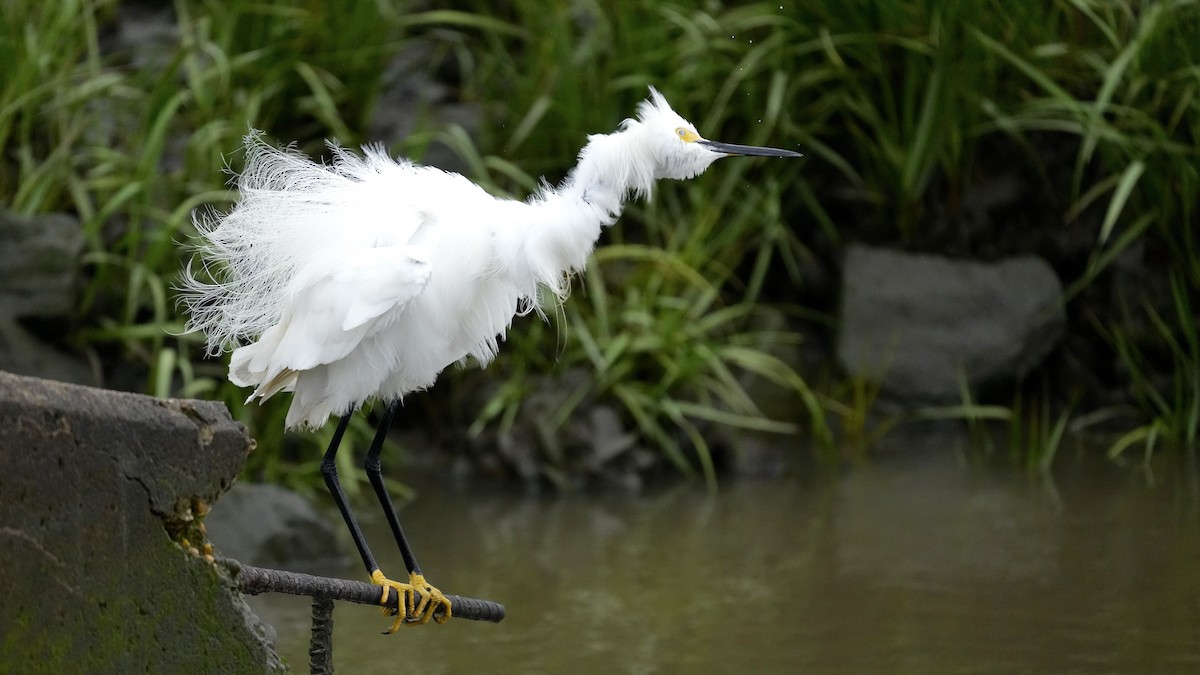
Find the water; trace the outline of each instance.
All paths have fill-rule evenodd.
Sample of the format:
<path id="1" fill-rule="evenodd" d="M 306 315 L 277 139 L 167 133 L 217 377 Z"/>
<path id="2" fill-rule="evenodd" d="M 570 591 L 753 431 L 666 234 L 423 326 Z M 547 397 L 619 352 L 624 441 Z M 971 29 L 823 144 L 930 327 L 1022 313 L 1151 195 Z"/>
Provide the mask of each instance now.
<path id="1" fill-rule="evenodd" d="M 1151 487 L 1144 472 L 1093 461 L 1064 467 L 1052 483 L 1009 470 L 981 467 L 952 452 L 924 452 L 917 456 L 893 455 L 834 479 L 782 482 L 728 482 L 714 495 L 695 485 L 677 486 L 647 495 L 520 496 L 495 488 L 421 487 L 421 497 L 401 513 L 428 579 L 448 592 L 506 603 L 508 618 L 499 625 L 460 621 L 379 635 L 391 623 L 372 608 L 340 603 L 335 613 L 334 655 L 337 672 L 358 674 L 407 672 L 596 673 L 996 672 L 1200 672 L 1200 481 L 1194 464 L 1170 469 L 1168 483 Z M 308 600 L 275 595 L 251 600 L 257 611 L 278 628 L 280 650 L 298 672 L 307 672 Z M 366 526 L 385 570 L 398 577 L 403 569 L 381 520 Z M 361 569 L 347 568 L 340 573 L 361 578 Z"/>

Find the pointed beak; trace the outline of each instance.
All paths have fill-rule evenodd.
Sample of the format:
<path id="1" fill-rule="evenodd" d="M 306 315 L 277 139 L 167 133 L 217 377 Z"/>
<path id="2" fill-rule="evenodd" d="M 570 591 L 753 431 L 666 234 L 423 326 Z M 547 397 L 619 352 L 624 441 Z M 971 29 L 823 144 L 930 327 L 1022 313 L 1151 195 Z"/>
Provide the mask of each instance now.
<path id="1" fill-rule="evenodd" d="M 765 147 L 743 145 L 726 143 L 702 139 L 695 142 L 717 153 L 727 156 L 733 155 L 746 156 L 755 156 L 789 158 L 803 157 L 802 153 L 787 150 Z"/>

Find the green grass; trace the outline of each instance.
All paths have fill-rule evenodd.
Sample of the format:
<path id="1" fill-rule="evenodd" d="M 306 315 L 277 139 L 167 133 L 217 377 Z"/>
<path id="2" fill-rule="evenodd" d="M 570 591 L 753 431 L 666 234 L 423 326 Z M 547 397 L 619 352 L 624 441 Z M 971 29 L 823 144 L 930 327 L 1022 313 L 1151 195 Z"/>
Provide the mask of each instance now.
<path id="1" fill-rule="evenodd" d="M 1071 330 L 1107 363 L 1105 378 L 1124 400 L 1075 392 L 1069 372 L 1028 394 L 978 402 L 968 391 L 958 416 L 977 426 L 1013 424 L 1040 449 L 1021 461 L 1049 467 L 1072 419 L 1125 419 L 1109 452 L 1196 445 L 1200 398 L 1197 306 L 1200 289 L 1197 195 L 1200 189 L 1200 4 L 1125 1 L 818 3 L 555 2 L 461 0 L 439 9 L 381 3 L 174 2 L 179 35 L 150 58 L 102 50 L 117 0 L 12 1 L 0 19 L 0 206 L 19 213 L 70 212 L 79 216 L 87 241 L 86 282 L 68 340 L 112 369 L 134 364 L 148 393 L 223 399 L 261 442 L 252 470 L 264 478 L 314 484 L 320 435 L 281 436 L 285 400 L 248 408 L 195 336 L 185 335 L 173 295 L 193 208 L 232 201 L 221 168 L 239 165 L 240 137 L 252 126 L 318 155 L 324 138 L 388 141 L 396 152 L 418 156 L 434 141 L 455 150 L 473 178 L 498 194 L 525 195 L 542 175 L 554 182 L 564 176 L 587 133 L 610 131 L 654 84 L 710 138 L 802 149 L 809 159 L 792 163 L 727 160 L 693 183 L 663 184 L 651 202 L 632 206 L 604 241 L 569 301 L 547 321 L 519 320 L 495 365 L 446 377 L 432 405 L 449 407 L 484 381 L 499 381 L 485 400 L 439 414 L 477 437 L 518 425 L 526 398 L 550 372 L 586 372 L 544 419 L 543 435 L 561 434 L 590 404 L 610 405 L 669 466 L 715 480 L 717 426 L 795 435 L 822 458 L 836 457 L 840 446 L 868 447 L 889 425 L 866 431 L 877 388 L 783 358 L 804 336 L 828 335 L 832 302 L 807 285 L 810 269 L 833 275 L 844 242 L 863 241 L 986 257 L 1033 250 L 1049 256 L 1064 279 Z M 367 139 L 366 131 L 388 61 L 409 47 L 419 47 L 429 74 L 452 73 L 464 102 L 480 107 L 483 121 L 471 132 L 426 118 L 409 139 Z M 1039 196 L 1022 223 L 958 228 L 970 187 L 1007 173 L 1030 181 Z M 580 457 L 547 450 L 538 458 L 551 481 L 581 470 Z M 365 443 L 370 431 L 361 418 L 351 430 L 351 443 Z M 789 327 L 770 324 L 777 314 L 793 318 Z M 784 413 L 763 397 L 790 401 Z"/>

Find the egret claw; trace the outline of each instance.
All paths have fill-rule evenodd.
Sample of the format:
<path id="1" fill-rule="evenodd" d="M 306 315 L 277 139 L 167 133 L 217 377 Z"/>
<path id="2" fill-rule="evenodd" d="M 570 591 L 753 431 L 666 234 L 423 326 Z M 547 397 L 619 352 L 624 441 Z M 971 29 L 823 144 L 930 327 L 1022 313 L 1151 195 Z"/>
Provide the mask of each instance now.
<path id="1" fill-rule="evenodd" d="M 382 586 L 381 604 L 386 604 L 392 588 L 399 594 L 397 609 L 382 607 L 383 614 L 397 617 L 392 625 L 384 634 L 395 633 L 401 625 L 422 625 L 428 623 L 430 619 L 439 624 L 444 623 L 452 617 L 451 603 L 440 590 L 428 583 L 421 574 L 410 574 L 410 583 L 399 582 L 386 578 L 380 570 L 376 569 L 371 576 L 371 581 L 376 584 Z M 439 608 L 443 610 L 440 614 L 436 613 Z"/>
<path id="2" fill-rule="evenodd" d="M 440 590 L 428 583 L 421 574 L 410 574 L 410 584 L 413 590 L 408 609 L 408 615 L 403 623 L 420 625 L 428 623 L 431 618 L 438 624 L 446 623 L 452 616 L 452 610 L 451 603 Z M 420 603 L 415 603 L 415 595 L 421 595 Z M 440 614 L 436 614 L 439 607 L 443 610 Z"/>
<path id="3" fill-rule="evenodd" d="M 371 575 L 371 582 L 382 587 L 380 602 L 383 606 L 381 611 L 386 615 L 392 615 L 401 614 L 399 610 L 393 610 L 386 605 L 392 588 L 398 593 L 398 606 L 407 609 L 407 605 L 411 604 L 411 598 L 414 590 L 411 585 L 386 578 L 380 570 L 376 568 Z M 384 632 L 384 634 L 394 633 L 405 617 L 401 615 L 389 630 Z"/>

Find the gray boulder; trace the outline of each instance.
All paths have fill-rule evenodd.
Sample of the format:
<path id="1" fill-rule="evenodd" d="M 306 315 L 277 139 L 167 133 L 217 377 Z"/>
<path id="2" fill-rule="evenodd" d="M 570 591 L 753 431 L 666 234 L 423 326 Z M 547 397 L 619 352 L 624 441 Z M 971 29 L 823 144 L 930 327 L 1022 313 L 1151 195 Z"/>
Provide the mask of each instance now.
<path id="1" fill-rule="evenodd" d="M 85 359 L 62 352 L 43 342 L 16 321 L 22 317 L 51 318 L 69 316 L 75 311 L 78 261 L 85 244 L 80 223 L 69 215 L 20 216 L 0 210 L 0 370 L 82 384 L 98 384 L 97 374 Z"/>
<path id="2" fill-rule="evenodd" d="M 14 320 L 0 318 L 0 371 L 92 386 L 100 384 L 100 374 L 84 359 L 64 352 L 40 340 Z"/>
<path id="3" fill-rule="evenodd" d="M 20 216 L 0 210 L 0 282 L 0 318 L 27 317 L 53 317 L 70 315 L 74 310 L 78 260 L 85 243 L 80 224 L 75 218 L 64 214 L 53 214 L 38 216 Z"/>
<path id="4" fill-rule="evenodd" d="M 344 568 L 347 559 L 338 545 L 337 533 L 329 520 L 316 510 L 310 502 L 294 492 L 270 484 L 237 484 L 212 509 L 205 521 L 210 538 L 222 556 L 235 559 L 242 563 L 312 573 Z"/>
<path id="5" fill-rule="evenodd" d="M 275 632 L 258 621 L 235 590 L 226 572 L 206 558 L 202 514 L 232 484 L 253 444 L 243 426 L 232 421 L 226 408 L 215 402 L 158 399 L 0 373 L 0 502 L 0 671 L 72 673 L 269 673 L 284 670 L 271 644 Z"/>
<path id="6" fill-rule="evenodd" d="M 991 263 L 958 260 L 855 245 L 849 248 L 845 259 L 837 355 L 848 374 L 880 382 L 885 393 L 913 404 L 961 402 L 961 378 L 973 389 L 1021 377 L 1045 357 L 1064 333 L 1065 315 L 1061 302 L 1062 285 L 1046 261 L 1034 256 L 1022 256 Z"/>

